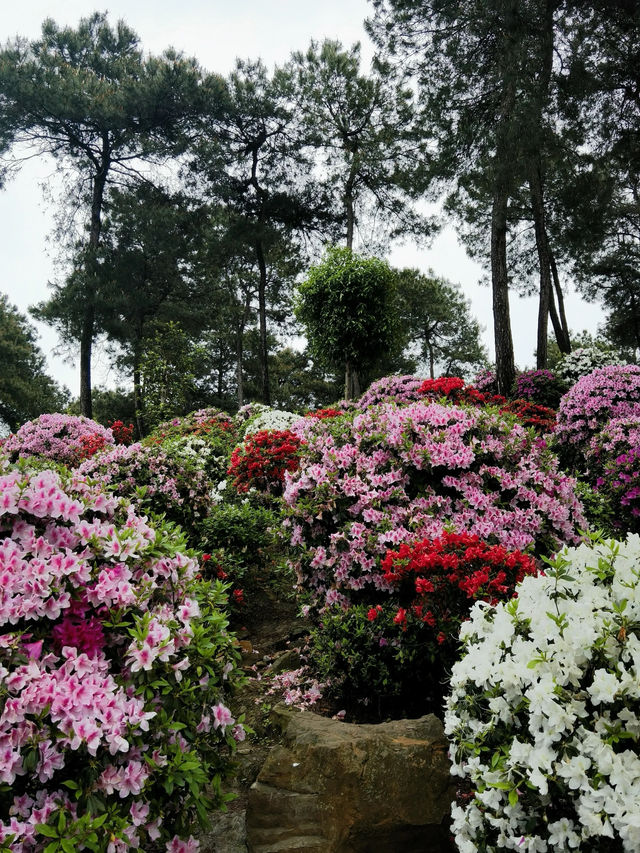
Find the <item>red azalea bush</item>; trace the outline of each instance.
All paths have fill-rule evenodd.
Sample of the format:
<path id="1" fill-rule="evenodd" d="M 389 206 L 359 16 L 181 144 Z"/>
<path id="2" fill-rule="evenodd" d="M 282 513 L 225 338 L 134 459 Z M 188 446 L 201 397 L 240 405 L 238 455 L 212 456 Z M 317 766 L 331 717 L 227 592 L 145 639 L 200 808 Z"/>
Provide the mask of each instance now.
<path id="1" fill-rule="evenodd" d="M 419 715 L 429 712 L 441 713 L 449 672 L 458 655 L 458 634 L 461 623 L 466 620 L 475 601 L 495 602 L 513 597 L 516 585 L 526 576 L 538 574 L 536 562 L 530 555 L 488 543 L 470 534 L 444 533 L 435 540 L 423 540 L 388 551 L 382 565 L 391 594 L 344 609 L 335 605 L 323 613 L 318 627 L 311 632 L 310 655 L 316 676 L 324 685 L 323 696 L 358 719 L 374 721 L 388 716 Z"/>
<path id="2" fill-rule="evenodd" d="M 389 550 L 382 562 L 385 580 L 396 591 L 401 605 L 396 614 L 396 622 L 404 629 L 408 619 L 420 620 L 430 628 L 434 642 L 430 643 L 430 657 L 433 662 L 444 651 L 438 648 L 446 644 L 449 658 L 455 653 L 460 624 L 467 617 L 474 601 L 483 600 L 492 604 L 513 597 L 516 585 L 527 575 L 535 575 L 539 572 L 533 556 L 517 551 L 511 551 L 501 545 L 490 544 L 473 535 L 446 532 L 434 540 L 427 539 L 411 544 L 402 544 L 397 551 Z"/>
<path id="3" fill-rule="evenodd" d="M 314 411 L 310 411 L 305 414 L 305 417 L 319 419 L 324 419 L 337 417 L 343 414 L 343 411 L 338 409 L 332 408 L 325 408 Z"/>
<path id="4" fill-rule="evenodd" d="M 545 406 L 532 403 L 526 400 L 514 400 L 500 407 L 500 411 L 514 415 L 525 426 L 534 428 L 538 433 L 547 433 L 554 431 L 556 420 L 556 415 L 554 410 Z"/>
<path id="5" fill-rule="evenodd" d="M 117 420 L 112 423 L 109 426 L 114 437 L 116 444 L 129 446 L 133 441 L 133 431 L 134 429 L 133 424 L 125 425 L 122 420 Z"/>
<path id="6" fill-rule="evenodd" d="M 243 445 L 236 447 L 233 451 L 228 473 L 233 479 L 233 484 L 238 492 L 244 493 L 253 488 L 260 492 L 276 495 L 282 494 L 285 471 L 294 472 L 299 466 L 299 458 L 298 454 L 301 443 L 300 439 L 289 430 L 261 430 L 247 436 Z"/>
<path id="7" fill-rule="evenodd" d="M 97 422 L 83 416 L 56 414 L 42 414 L 38 418 L 22 425 L 14 435 L 9 436 L 3 446 L 3 452 L 12 461 L 26 457 L 36 457 L 50 460 L 68 466 L 74 466 L 106 447 L 111 447 L 115 444 L 112 432 Z"/>

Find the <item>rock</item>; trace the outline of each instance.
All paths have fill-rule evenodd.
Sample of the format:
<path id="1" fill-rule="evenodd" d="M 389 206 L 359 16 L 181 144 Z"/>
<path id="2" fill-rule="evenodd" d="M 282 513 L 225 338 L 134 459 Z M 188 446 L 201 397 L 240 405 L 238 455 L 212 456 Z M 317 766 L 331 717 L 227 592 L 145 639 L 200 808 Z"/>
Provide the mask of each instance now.
<path id="1" fill-rule="evenodd" d="M 274 720 L 283 730 L 283 745 L 273 748 L 249 793 L 247 812 L 247 841 L 249 853 L 301 853 L 306 850 L 327 853 L 443 853 L 452 850 L 449 831 L 449 810 L 456 790 L 449 773 L 448 748 L 440 721 L 433 714 L 416 720 L 402 720 L 376 725 L 354 725 L 278 706 L 273 713 Z"/>
<path id="2" fill-rule="evenodd" d="M 302 666 L 302 662 L 299 651 L 295 649 L 291 649 L 276 657 L 271 665 L 271 673 L 276 674 L 297 669 Z"/>
<path id="3" fill-rule="evenodd" d="M 243 810 L 237 811 L 219 812 L 211 817 L 212 828 L 204 835 L 200 837 L 200 853 L 247 853 L 245 819 L 245 814 Z"/>

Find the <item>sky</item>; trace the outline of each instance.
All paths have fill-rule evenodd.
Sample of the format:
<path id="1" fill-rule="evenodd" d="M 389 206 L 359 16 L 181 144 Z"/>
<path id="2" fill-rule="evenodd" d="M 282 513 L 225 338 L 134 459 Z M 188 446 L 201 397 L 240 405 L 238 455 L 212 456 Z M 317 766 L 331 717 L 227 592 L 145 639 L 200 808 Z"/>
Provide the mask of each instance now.
<path id="1" fill-rule="evenodd" d="M 269 67 L 286 62 L 292 51 L 305 49 L 311 40 L 338 39 L 346 46 L 360 40 L 365 61 L 372 55 L 372 48 L 364 31 L 363 20 L 373 12 L 367 0 L 180 0 L 113 0 L 105 7 L 89 0 L 24 0 L 15 4 L 4 3 L 0 23 L 1 43 L 18 35 L 31 39 L 39 37 L 42 21 L 51 16 L 59 25 L 76 26 L 80 18 L 98 11 L 108 11 L 112 23 L 121 18 L 138 33 L 144 50 L 157 55 L 170 45 L 196 58 L 206 70 L 225 74 L 232 70 L 236 57 L 251 59 L 261 58 Z M 31 159 L 0 193 L 0 289 L 21 312 L 47 297 L 47 282 L 54 279 L 53 207 L 43 196 L 43 189 L 56 183 L 54 163 L 44 159 Z M 478 284 L 487 271 L 468 257 L 449 226 L 425 249 L 410 244 L 392 247 L 388 257 L 393 266 L 411 266 L 460 284 L 471 303 L 471 311 L 484 327 L 483 340 L 493 358 L 493 335 L 490 289 Z M 521 368 L 534 366 L 536 300 L 520 298 L 513 294 L 510 300 L 516 363 Z M 40 335 L 40 345 L 47 357 L 50 374 L 78 395 L 79 377 L 77 354 L 65 360 L 55 352 L 60 344 L 53 330 L 32 320 Z M 604 318 L 599 306 L 585 303 L 575 294 L 567 295 L 567 318 L 571 329 L 595 331 Z M 119 378 L 110 368 L 105 353 L 95 348 L 93 383 L 113 386 Z"/>

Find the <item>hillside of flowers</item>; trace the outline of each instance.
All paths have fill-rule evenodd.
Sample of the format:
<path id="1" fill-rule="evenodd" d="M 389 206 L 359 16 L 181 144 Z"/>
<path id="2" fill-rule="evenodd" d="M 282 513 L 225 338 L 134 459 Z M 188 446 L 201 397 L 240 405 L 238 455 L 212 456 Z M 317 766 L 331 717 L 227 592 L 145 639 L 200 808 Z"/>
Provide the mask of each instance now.
<path id="1" fill-rule="evenodd" d="M 233 415 L 209 407 L 163 423 L 139 442 L 125 422 L 103 426 L 89 419 L 56 413 L 25 424 L 0 447 L 0 740 L 0 851 L 197 851 L 198 826 L 224 802 L 237 742 L 252 736 L 244 721 L 239 645 L 234 632 L 277 596 L 295 596 L 308 628 L 300 669 L 275 675 L 266 695 L 357 723 L 434 712 L 446 722 L 454 773 L 463 779 L 452 819 L 458 850 L 637 850 L 639 701 L 637 663 L 640 506 L 640 367 L 605 364 L 570 380 L 588 361 L 585 355 L 558 371 L 524 371 L 507 398 L 497 395 L 490 371 L 469 385 L 457 377 L 394 376 L 375 381 L 360 398 L 310 412 L 285 412 L 252 402 Z"/>

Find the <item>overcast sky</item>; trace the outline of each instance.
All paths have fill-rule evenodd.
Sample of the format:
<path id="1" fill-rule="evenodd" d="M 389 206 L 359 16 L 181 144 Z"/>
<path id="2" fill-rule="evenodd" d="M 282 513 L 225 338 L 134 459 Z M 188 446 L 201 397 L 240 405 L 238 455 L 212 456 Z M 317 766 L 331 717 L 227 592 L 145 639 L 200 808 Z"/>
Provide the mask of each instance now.
<path id="1" fill-rule="evenodd" d="M 170 45 L 196 58 L 208 70 L 226 74 L 233 66 L 235 58 L 261 58 L 268 66 L 286 61 L 292 51 L 304 49 L 312 38 L 319 41 L 325 38 L 339 39 L 345 46 L 360 40 L 364 59 L 372 54 L 362 23 L 372 9 L 366 0 L 185 0 L 112 0 L 107 7 L 112 23 L 121 17 L 139 34 L 144 50 L 158 54 Z M 43 199 L 42 188 L 53 180 L 54 168 L 52 162 L 31 160 L 0 194 L 0 250 L 2 277 L 0 288 L 22 312 L 47 296 L 47 282 L 55 277 L 52 261 L 55 254 L 48 239 L 53 225 L 50 206 Z M 450 229 L 446 229 L 426 251 L 409 245 L 394 248 L 388 258 L 394 265 L 417 267 L 461 284 L 472 303 L 472 312 L 485 327 L 484 341 L 493 355 L 490 289 L 477 285 L 485 270 L 467 257 Z M 0 23 L 1 42 L 18 35 L 37 39 L 43 19 L 51 17 L 60 25 L 76 25 L 81 17 L 106 9 L 87 0 L 26 0 L 13 4 L 4 3 Z M 517 365 L 522 368 L 534 365 L 536 301 L 513 296 L 512 301 L 512 323 Z M 42 347 L 48 357 L 51 374 L 69 387 L 75 396 L 78 392 L 77 360 L 70 366 L 52 353 L 58 342 L 54 331 L 38 324 Z M 568 296 L 567 313 L 570 327 L 576 331 L 586 328 L 594 332 L 602 317 L 599 307 L 586 304 L 576 296 Z M 116 376 L 108 371 L 106 358 L 97 351 L 94 366 L 94 384 L 114 383 Z"/>

